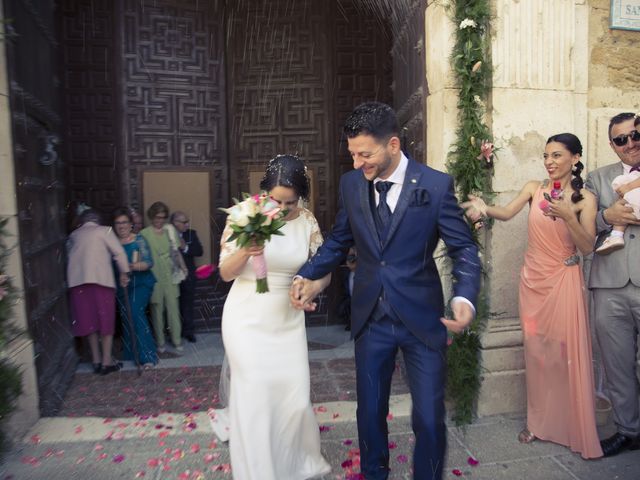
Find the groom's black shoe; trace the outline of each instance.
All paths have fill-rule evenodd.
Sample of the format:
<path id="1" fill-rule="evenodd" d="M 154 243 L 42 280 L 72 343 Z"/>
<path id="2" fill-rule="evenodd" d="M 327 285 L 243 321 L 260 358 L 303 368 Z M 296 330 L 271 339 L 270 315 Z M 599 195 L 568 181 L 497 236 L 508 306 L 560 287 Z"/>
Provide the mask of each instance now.
<path id="1" fill-rule="evenodd" d="M 616 455 L 625 450 L 636 450 L 640 449 L 640 438 L 635 438 L 626 436 L 620 433 L 615 433 L 614 435 L 600 442 L 604 457 L 608 457 Z"/>

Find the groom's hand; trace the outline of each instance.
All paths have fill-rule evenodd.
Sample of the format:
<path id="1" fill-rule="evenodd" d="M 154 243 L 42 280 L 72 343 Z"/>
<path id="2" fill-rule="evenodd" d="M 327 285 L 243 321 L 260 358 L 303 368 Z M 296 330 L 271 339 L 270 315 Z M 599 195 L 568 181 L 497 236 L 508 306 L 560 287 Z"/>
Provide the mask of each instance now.
<path id="1" fill-rule="evenodd" d="M 294 278 L 294 280 L 290 288 L 290 300 L 293 307 L 299 310 L 310 311 L 315 311 L 317 304 L 311 300 L 318 294 L 313 295 L 311 287 L 313 281 L 300 277 Z"/>
<path id="2" fill-rule="evenodd" d="M 456 301 L 451 306 L 453 313 L 454 320 L 443 318 L 441 320 L 448 330 L 454 333 L 460 333 L 471 324 L 474 317 L 474 312 L 472 308 L 468 303 L 461 301 Z"/>

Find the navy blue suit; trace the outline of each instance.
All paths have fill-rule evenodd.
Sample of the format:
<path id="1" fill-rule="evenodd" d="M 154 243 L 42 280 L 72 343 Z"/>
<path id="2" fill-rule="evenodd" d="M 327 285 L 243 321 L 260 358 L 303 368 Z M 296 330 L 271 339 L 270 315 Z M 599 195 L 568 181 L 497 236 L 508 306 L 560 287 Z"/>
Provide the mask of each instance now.
<path id="1" fill-rule="evenodd" d="M 443 291 L 433 255 L 439 239 L 443 239 L 453 261 L 454 295 L 464 297 L 475 304 L 479 288 L 481 270 L 477 248 L 454 194 L 453 180 L 450 176 L 409 159 L 402 189 L 385 240 L 381 241 L 377 230 L 373 202 L 372 185 L 358 169 L 342 175 L 339 191 L 339 208 L 333 229 L 320 249 L 298 272 L 301 277 L 318 279 L 333 271 L 344 259 L 349 248 L 355 244 L 358 254 L 352 299 L 351 332 L 355 342 L 358 406 L 358 425 L 362 471 L 367 479 L 386 479 L 388 474 L 387 414 L 391 380 L 398 348 L 403 352 L 413 403 L 412 423 L 416 438 L 414 461 L 414 479 L 440 479 L 446 444 L 446 430 L 444 422 L 444 391 L 446 368 L 446 329 L 440 320 L 444 313 Z"/>

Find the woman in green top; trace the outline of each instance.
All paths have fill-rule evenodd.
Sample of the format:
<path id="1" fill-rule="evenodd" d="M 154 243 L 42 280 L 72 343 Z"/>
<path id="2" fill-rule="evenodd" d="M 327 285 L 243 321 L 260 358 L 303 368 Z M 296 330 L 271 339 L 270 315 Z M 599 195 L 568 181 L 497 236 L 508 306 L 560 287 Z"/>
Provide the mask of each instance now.
<path id="1" fill-rule="evenodd" d="M 179 354 L 184 350 L 181 344 L 181 325 L 179 311 L 179 284 L 184 277 L 186 270 L 184 264 L 180 265 L 181 257 L 176 244 L 177 234 L 174 227 L 166 222 L 170 213 L 168 206 L 161 202 L 155 202 L 148 208 L 147 215 L 152 224 L 140 232 L 147 242 L 151 251 L 153 263 L 152 271 L 155 277 L 156 281 L 151 298 L 151 311 L 157 346 L 158 353 L 165 353 L 164 314 L 166 308 L 166 317 L 172 343 Z"/>

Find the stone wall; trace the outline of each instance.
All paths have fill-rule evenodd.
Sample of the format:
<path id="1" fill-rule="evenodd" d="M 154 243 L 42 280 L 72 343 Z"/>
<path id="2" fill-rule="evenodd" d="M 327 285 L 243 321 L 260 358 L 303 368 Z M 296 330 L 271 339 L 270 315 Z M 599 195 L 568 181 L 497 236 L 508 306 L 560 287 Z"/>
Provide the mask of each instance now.
<path id="1" fill-rule="evenodd" d="M 7 79 L 5 45 L 0 41 L 0 218 L 10 218 L 8 229 L 12 236 L 9 240 L 10 245 L 16 244 L 9 257 L 7 272 L 1 272 L 11 276 L 13 284 L 18 290 L 22 290 L 23 280 L 17 220 L 17 206 L 15 194 L 15 180 L 13 158 L 13 148 L 9 99 L 9 88 Z M 39 418 L 36 374 L 33 362 L 34 354 L 32 341 L 26 333 L 27 326 L 24 302 L 18 301 L 14 307 L 14 323 L 21 333 L 10 339 L 4 351 L 0 351 L 0 356 L 7 358 L 20 368 L 22 375 L 23 394 L 17 402 L 18 408 L 9 419 L 8 427 L 10 431 L 9 438 L 17 438 L 26 432 Z M 2 0 L 0 0 L 0 18 L 2 18 L 3 7 Z M 4 26 L 0 22 L 0 29 Z"/>
<path id="2" fill-rule="evenodd" d="M 640 112 L 640 31 L 632 31 L 609 29 L 610 0 L 589 0 L 589 59 L 588 66 L 589 80 L 588 103 L 589 150 L 591 154 L 587 159 L 587 168 L 592 169 L 614 162 L 618 160 L 608 144 L 607 130 L 609 119 L 614 115 L 623 111 Z"/>

